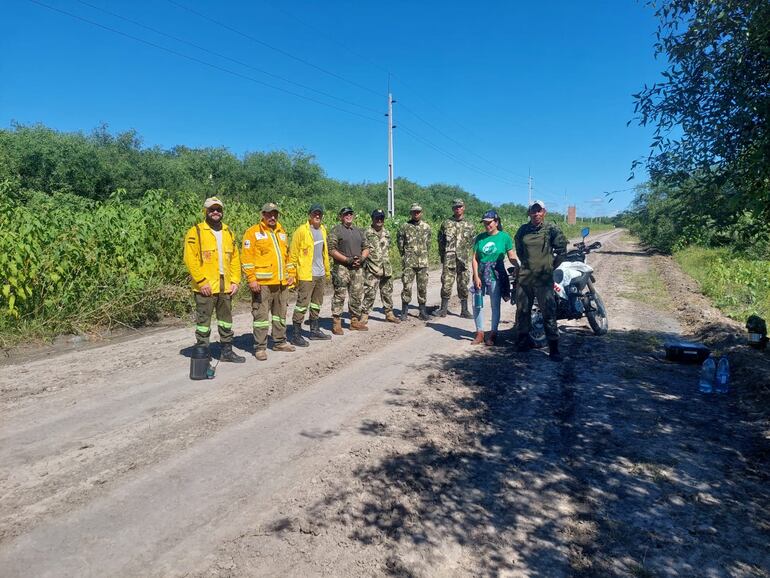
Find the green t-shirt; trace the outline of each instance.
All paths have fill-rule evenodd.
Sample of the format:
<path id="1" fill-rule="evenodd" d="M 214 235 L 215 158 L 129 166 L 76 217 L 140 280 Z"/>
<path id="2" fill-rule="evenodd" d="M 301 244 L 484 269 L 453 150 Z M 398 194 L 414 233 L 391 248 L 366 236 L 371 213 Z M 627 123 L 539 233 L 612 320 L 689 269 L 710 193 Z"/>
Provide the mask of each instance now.
<path id="1" fill-rule="evenodd" d="M 478 256 L 480 262 L 494 262 L 504 257 L 508 251 L 513 249 L 513 243 L 512 239 L 508 233 L 504 231 L 498 231 L 497 235 L 490 235 L 486 232 L 478 235 L 474 244 L 474 251 Z"/>

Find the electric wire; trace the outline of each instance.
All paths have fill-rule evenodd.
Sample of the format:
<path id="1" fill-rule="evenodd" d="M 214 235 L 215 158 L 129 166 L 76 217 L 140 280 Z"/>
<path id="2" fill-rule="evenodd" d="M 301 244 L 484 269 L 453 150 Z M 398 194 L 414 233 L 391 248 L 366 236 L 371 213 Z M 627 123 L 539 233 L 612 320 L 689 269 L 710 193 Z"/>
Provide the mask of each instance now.
<path id="1" fill-rule="evenodd" d="M 402 124 L 399 124 L 399 129 L 409 135 L 417 141 L 435 150 L 450 159 L 478 173 L 501 182 L 512 187 L 517 187 L 521 185 L 505 179 L 504 179 L 493 173 L 491 173 L 482 168 L 467 161 L 440 147 Z"/>
<path id="2" fill-rule="evenodd" d="M 268 4 L 271 4 L 274 8 L 298 22 L 307 28 L 321 35 L 363 61 L 368 63 L 391 76 L 398 79 L 400 83 L 414 91 L 401 77 L 386 68 L 381 66 L 369 57 L 364 56 L 325 32 L 319 28 L 305 21 L 286 9 L 277 2 L 268 0 Z M 415 118 L 467 152 L 498 170 L 518 178 L 526 178 L 522 175 L 516 174 L 485 157 L 475 152 L 458 140 L 428 121 L 401 101 L 400 100 L 399 107 L 405 110 Z M 425 99 L 421 98 L 439 112 L 445 116 L 449 117 L 434 105 Z M 455 121 L 456 124 L 468 132 L 473 132 L 462 126 L 459 122 Z"/>
<path id="3" fill-rule="evenodd" d="M 27 0 L 27 1 L 52 11 L 56 12 L 116 34 L 185 59 L 205 66 L 278 91 L 351 115 L 375 122 L 380 123 L 379 119 L 356 112 L 280 87 L 271 84 L 241 73 L 206 61 L 201 59 L 158 44 L 80 16 L 59 8 L 48 5 L 38 0 Z"/>
<path id="4" fill-rule="evenodd" d="M 402 103 L 400 103 L 400 108 L 404 109 L 410 114 L 448 140 L 454 143 L 467 152 L 503 172 L 507 173 L 515 177 L 525 178 L 523 176 L 512 172 L 483 156 L 473 151 L 462 143 L 428 121 L 420 115 Z"/>
<path id="5" fill-rule="evenodd" d="M 346 78 L 334 72 L 292 54 L 282 49 L 272 45 L 227 24 L 217 20 L 174 0 L 165 0 L 170 4 L 196 15 L 196 16 L 241 36 L 251 41 L 281 54 L 287 57 L 326 74 L 360 89 L 374 94 L 382 97 L 381 93 L 361 84 Z"/>
<path id="6" fill-rule="evenodd" d="M 335 100 L 339 101 L 348 105 L 357 107 L 379 115 L 380 110 L 376 109 L 351 101 L 344 99 L 332 94 L 303 84 L 281 76 L 218 52 L 209 49 L 205 47 L 176 36 L 169 34 L 163 31 L 93 4 L 84 0 L 77 0 L 79 3 L 159 35 L 194 48 L 201 51 L 226 60 L 257 72 Z"/>

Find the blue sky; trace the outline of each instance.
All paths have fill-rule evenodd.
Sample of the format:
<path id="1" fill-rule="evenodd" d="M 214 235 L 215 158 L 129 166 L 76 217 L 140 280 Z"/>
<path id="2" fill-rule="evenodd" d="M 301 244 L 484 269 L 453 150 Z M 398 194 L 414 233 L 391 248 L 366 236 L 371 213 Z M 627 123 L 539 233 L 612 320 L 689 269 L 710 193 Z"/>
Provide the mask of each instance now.
<path id="1" fill-rule="evenodd" d="M 395 173 L 422 184 L 440 182 L 459 185 L 487 201 L 527 203 L 527 174 L 533 175 L 534 196 L 562 212 L 567 198 L 583 216 L 609 214 L 626 206 L 634 192 L 621 191 L 609 205 L 602 192 L 627 189 L 645 178 L 627 182 L 631 161 L 647 154 L 651 130 L 625 124 L 633 117 L 632 94 L 657 79 L 664 63 L 653 59 L 655 21 L 650 9 L 635 0 L 542 3 L 509 1 L 394 0 L 388 3 L 347 0 L 266 0 L 219 2 L 196 0 L 38 0 L 81 20 L 27 0 L 5 0 L 2 7 L 3 33 L 0 37 L 0 126 L 40 122 L 55 129 L 87 132 L 105 122 L 113 132 L 136 128 L 147 146 L 224 146 L 236 153 L 260 150 L 304 150 L 313 154 L 331 177 L 353 182 L 386 180 L 387 168 L 386 112 L 388 77 L 395 100 Z"/>

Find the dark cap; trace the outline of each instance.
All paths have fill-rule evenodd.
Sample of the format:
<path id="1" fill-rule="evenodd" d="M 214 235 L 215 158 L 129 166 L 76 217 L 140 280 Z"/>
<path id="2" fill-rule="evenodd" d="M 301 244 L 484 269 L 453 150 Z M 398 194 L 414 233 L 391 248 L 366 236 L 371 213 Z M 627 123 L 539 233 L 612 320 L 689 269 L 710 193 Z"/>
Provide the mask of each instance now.
<path id="1" fill-rule="evenodd" d="M 375 209 L 371 214 L 371 216 L 372 220 L 383 219 L 385 218 L 385 212 L 381 209 Z"/>
<path id="2" fill-rule="evenodd" d="M 500 218 L 499 217 L 498 213 L 494 210 L 490 210 L 486 212 L 485 212 L 481 220 L 482 222 L 485 221 L 496 221 Z"/>
<path id="3" fill-rule="evenodd" d="M 317 203 L 315 203 L 311 205 L 309 209 L 308 214 L 311 214 L 315 212 L 319 212 L 322 214 L 324 213 L 324 209 L 322 205 Z"/>
<path id="4" fill-rule="evenodd" d="M 351 213 L 355 213 L 352 207 L 346 206 L 342 208 L 341 208 L 339 212 L 340 216 Z"/>

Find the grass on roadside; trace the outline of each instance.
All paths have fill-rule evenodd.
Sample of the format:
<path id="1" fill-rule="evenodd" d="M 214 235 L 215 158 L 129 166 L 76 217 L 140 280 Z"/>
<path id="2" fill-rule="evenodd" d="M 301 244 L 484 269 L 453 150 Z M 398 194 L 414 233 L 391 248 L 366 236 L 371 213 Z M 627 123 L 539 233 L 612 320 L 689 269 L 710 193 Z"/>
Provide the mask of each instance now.
<path id="1" fill-rule="evenodd" d="M 711 299 L 713 303 L 729 317 L 743 323 L 749 315 L 756 314 L 770 321 L 770 262 L 763 260 L 751 260 L 739 256 L 729 249 L 714 249 L 692 246 L 675 253 L 674 257 L 683 270 L 698 282 L 703 293 Z"/>

